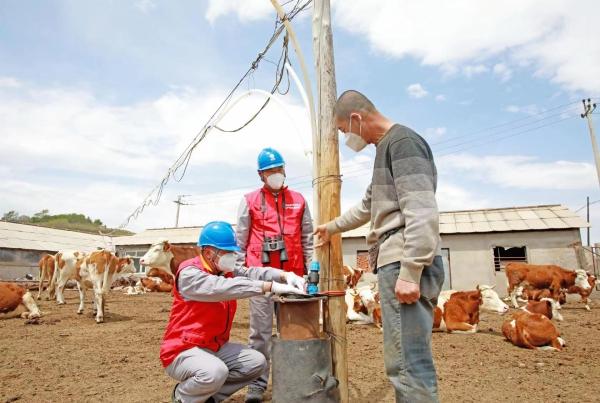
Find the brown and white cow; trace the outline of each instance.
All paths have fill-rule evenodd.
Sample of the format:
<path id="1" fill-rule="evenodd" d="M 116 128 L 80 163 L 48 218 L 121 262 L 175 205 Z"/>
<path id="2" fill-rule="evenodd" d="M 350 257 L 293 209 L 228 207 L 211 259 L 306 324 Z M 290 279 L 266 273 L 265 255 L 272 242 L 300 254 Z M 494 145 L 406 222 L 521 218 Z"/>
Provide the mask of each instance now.
<path id="1" fill-rule="evenodd" d="M 163 270 L 165 273 L 176 274 L 180 264 L 184 261 L 200 255 L 201 248 L 197 246 L 178 246 L 170 244 L 168 240 L 161 240 L 151 246 L 144 256 L 140 260 L 140 264 L 146 266 Z"/>
<path id="2" fill-rule="evenodd" d="M 543 298 L 539 301 L 533 300 L 528 301 L 527 305 L 521 308 L 524 311 L 530 313 L 538 313 L 543 315 L 551 319 L 555 319 L 559 321 L 563 321 L 563 318 L 559 311 L 560 307 L 560 304 L 550 298 Z"/>
<path id="3" fill-rule="evenodd" d="M 551 290 L 546 288 L 542 289 L 535 289 L 537 288 L 519 286 L 516 291 L 517 301 L 526 302 L 531 300 L 538 301 L 542 300 L 544 298 L 548 298 L 552 299 L 553 294 Z M 566 295 L 565 291 L 561 289 L 559 292 L 558 302 L 560 310 L 560 305 L 566 303 Z"/>
<path id="4" fill-rule="evenodd" d="M 479 292 L 481 296 L 481 304 L 476 306 L 473 304 L 464 304 L 465 294 L 457 295 L 453 301 L 452 297 L 460 291 L 452 290 L 445 290 L 440 293 L 437 305 L 434 310 L 434 324 L 433 329 L 438 330 L 447 331 L 451 333 L 475 333 L 477 330 L 477 325 L 479 321 L 479 312 L 483 311 L 495 313 L 503 315 L 508 312 L 509 308 L 500 298 L 494 289 L 496 286 L 482 285 L 478 285 L 475 291 L 466 291 L 471 294 Z M 445 318 L 446 305 L 450 303 L 452 314 L 448 313 L 451 324 L 449 326 Z M 462 314 L 457 316 L 457 312 L 461 310 L 469 309 Z M 471 321 L 461 321 L 468 317 Z M 470 312 L 476 308 L 477 312 Z M 466 323 L 472 326 L 465 326 Z M 462 308 L 455 308 L 459 306 Z"/>
<path id="5" fill-rule="evenodd" d="M 590 287 L 586 289 L 575 285 L 569 287 L 566 292 L 570 294 L 579 294 L 581 298 L 581 302 L 585 304 L 585 307 L 589 312 L 590 308 L 589 303 L 591 300 L 589 297 L 594 290 L 595 285 L 597 280 L 595 276 L 591 274 L 588 274 L 588 283 Z"/>
<path id="6" fill-rule="evenodd" d="M 151 268 L 146 274 L 147 277 L 152 277 L 157 278 L 164 282 L 168 284 L 172 284 L 174 283 L 174 279 L 173 275 L 169 273 L 165 273 L 162 269 L 156 268 Z"/>
<path id="7" fill-rule="evenodd" d="M 450 333 L 476 333 L 479 320 L 480 307 L 483 302 L 482 294 L 480 290 L 474 291 L 457 291 L 451 294 L 446 302 L 441 306 L 438 304 L 434 309 L 434 318 L 433 329 L 445 330 Z"/>
<path id="8" fill-rule="evenodd" d="M 93 252 L 78 264 L 80 295 L 80 306 L 77 313 L 83 313 L 85 293 L 87 287 L 93 288 L 96 311 L 96 322 L 101 324 L 104 320 L 104 312 L 106 301 L 111 285 L 115 278 L 135 273 L 135 268 L 133 261 L 130 257 L 119 258 L 106 249 Z"/>
<path id="9" fill-rule="evenodd" d="M 543 350 L 560 351 L 565 344 L 564 340 L 560 336 L 560 334 L 553 322 L 547 317 L 542 314 L 536 313 L 523 312 L 514 313 L 512 318 L 504 322 L 502 326 L 502 332 L 508 341 L 516 346 L 525 348 Z"/>
<path id="10" fill-rule="evenodd" d="M 346 288 L 355 288 L 357 285 L 365 270 L 358 268 L 353 268 L 347 265 L 343 265 L 343 273 L 346 285 Z"/>
<path id="11" fill-rule="evenodd" d="M 561 289 L 567 289 L 572 286 L 577 286 L 583 289 L 589 289 L 590 286 L 587 280 L 587 274 L 584 270 L 578 269 L 574 271 L 567 270 L 555 265 L 536 265 L 521 263 L 510 263 L 506 265 L 506 274 L 508 282 L 508 293 L 512 303 L 515 308 L 519 307 L 517 303 L 517 291 L 520 286 L 541 289 L 548 288 L 551 292 L 551 298 L 559 301 Z"/>
<path id="12" fill-rule="evenodd" d="M 47 292 L 51 295 L 55 293 L 57 302 L 60 305 L 65 304 L 63 293 L 67 281 L 72 280 L 76 280 L 80 285 L 81 279 L 79 271 L 79 267 L 85 258 L 85 253 L 78 251 L 59 251 L 55 256 L 55 270 Z M 83 301 L 83 298 L 81 287 L 80 288 L 80 300 Z M 83 302 L 80 302 L 80 310 L 83 311 Z"/>
<path id="13" fill-rule="evenodd" d="M 47 281 L 48 287 L 48 298 L 50 299 L 54 298 L 54 292 L 51 293 L 49 287 L 54 273 L 55 267 L 55 256 L 47 254 L 43 254 L 38 263 L 39 269 L 39 284 L 38 288 L 37 299 L 40 300 L 43 287 L 44 281 Z"/>
<path id="14" fill-rule="evenodd" d="M 160 278 L 156 277 L 144 277 L 139 280 L 139 284 L 143 291 L 148 292 L 172 292 L 173 285 L 167 282 L 163 282 Z"/>
<path id="15" fill-rule="evenodd" d="M 26 310 L 19 315 L 23 318 L 31 319 L 38 318 L 42 315 L 41 314 L 30 292 L 26 288 L 15 283 L 5 282 L 0 282 L 0 314 L 8 314 L 20 307 L 25 307 Z"/>

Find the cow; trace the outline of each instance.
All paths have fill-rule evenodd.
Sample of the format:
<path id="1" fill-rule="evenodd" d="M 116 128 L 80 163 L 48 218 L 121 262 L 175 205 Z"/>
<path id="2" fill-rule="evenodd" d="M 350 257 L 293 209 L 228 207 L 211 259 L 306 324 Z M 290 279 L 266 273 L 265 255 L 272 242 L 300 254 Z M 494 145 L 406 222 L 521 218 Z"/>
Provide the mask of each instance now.
<path id="1" fill-rule="evenodd" d="M 163 282 L 160 278 L 156 277 L 147 277 L 139 279 L 139 285 L 143 291 L 148 292 L 172 292 L 173 285 L 167 282 Z"/>
<path id="2" fill-rule="evenodd" d="M 521 308 L 524 311 L 530 313 L 538 313 L 544 315 L 550 319 L 554 318 L 559 321 L 563 321 L 563 318 L 559 311 L 560 307 L 559 303 L 550 298 L 543 298 L 539 301 L 533 300 L 528 301 L 527 305 Z"/>
<path id="3" fill-rule="evenodd" d="M 55 270 L 48 288 L 49 295 L 57 294 L 56 295 L 57 304 L 61 305 L 66 303 L 64 299 L 63 292 L 65 286 L 68 280 L 76 280 L 80 285 L 81 279 L 79 268 L 85 257 L 85 253 L 78 251 L 59 251 L 55 256 Z M 80 294 L 80 309 L 83 310 L 83 297 L 81 287 L 78 287 Z"/>
<path id="4" fill-rule="evenodd" d="M 178 246 L 170 244 L 168 240 L 161 240 L 151 246 L 144 256 L 140 260 L 140 264 L 162 270 L 166 273 L 175 276 L 180 264 L 184 261 L 199 256 L 201 249 L 197 246 Z"/>
<path id="5" fill-rule="evenodd" d="M 151 268 L 151 270 L 147 273 L 146 274 L 147 277 L 153 277 L 158 278 L 163 282 L 167 283 L 168 284 L 172 284 L 174 283 L 174 279 L 173 275 L 169 273 L 165 273 L 162 269 L 156 268 Z"/>
<path id="6" fill-rule="evenodd" d="M 43 254 L 38 263 L 39 269 L 39 283 L 37 296 L 37 300 L 41 300 L 41 294 L 43 289 L 43 285 L 44 281 L 47 281 L 48 287 L 48 299 L 54 298 L 54 292 L 50 293 L 49 286 L 53 276 L 55 268 L 55 256 L 47 254 Z"/>
<path id="7" fill-rule="evenodd" d="M 552 291 L 546 288 L 540 289 L 535 289 L 537 288 L 519 286 L 516 292 L 517 300 L 524 302 L 531 301 L 529 300 L 539 301 L 544 298 L 548 298 L 552 299 Z M 558 298 L 559 310 L 561 305 L 566 303 L 566 295 L 565 291 L 561 289 L 558 294 Z"/>
<path id="8" fill-rule="evenodd" d="M 357 285 L 365 270 L 358 268 L 353 268 L 347 265 L 343 265 L 343 273 L 347 289 L 348 288 L 355 288 Z"/>
<path id="9" fill-rule="evenodd" d="M 84 262 L 78 262 L 78 274 L 80 279 L 78 283 L 80 291 L 80 306 L 77 313 L 82 313 L 84 306 L 85 291 L 88 287 L 93 289 L 96 312 L 96 323 L 104 323 L 104 312 L 107 296 L 110 290 L 110 286 L 115 278 L 129 275 L 135 272 L 135 267 L 131 258 L 127 257 L 120 258 L 106 250 L 99 250 L 93 252 L 82 261 Z"/>
<path id="10" fill-rule="evenodd" d="M 515 308 L 520 307 L 517 303 L 517 290 L 519 286 L 528 286 L 539 289 L 548 288 L 551 292 L 551 298 L 559 301 L 561 288 L 567 289 L 574 285 L 584 289 L 589 289 L 590 286 L 587 280 L 587 274 L 584 270 L 578 269 L 574 271 L 567 270 L 555 265 L 534 265 L 522 263 L 510 263 L 506 265 L 506 274 L 508 282 L 508 293 L 512 303 Z"/>
<path id="11" fill-rule="evenodd" d="M 460 293 L 455 290 L 445 290 L 440 293 L 437 305 L 434 309 L 434 330 L 444 330 L 453 333 L 464 333 L 466 328 L 468 333 L 473 333 L 477 331 L 477 326 L 479 319 L 479 311 L 491 312 L 503 315 L 508 312 L 509 308 L 500 298 L 494 289 L 496 286 L 482 285 L 478 285 L 475 291 L 466 291 L 470 293 L 480 292 L 482 303 L 476 307 L 474 304 L 465 304 L 463 300 L 465 293 L 461 296 L 457 295 L 453 301 L 452 296 Z M 449 313 L 451 322 L 450 327 L 444 317 L 446 309 L 447 303 L 450 303 L 452 314 Z M 461 309 L 478 310 L 475 312 L 466 311 L 461 315 L 456 315 Z M 461 316 L 463 320 L 468 317 L 473 321 L 460 322 Z M 467 327 L 465 323 L 472 325 Z"/>
<path id="12" fill-rule="evenodd" d="M 502 326 L 502 332 L 506 339 L 516 346 L 532 349 L 555 351 L 560 351 L 565 344 L 564 340 L 560 336 L 559 332 L 551 320 L 542 314 L 523 311 L 513 314 L 512 318 L 504 322 Z"/>
<path id="13" fill-rule="evenodd" d="M 588 297 L 593 291 L 596 284 L 596 278 L 593 274 L 588 274 L 587 280 L 590 287 L 586 289 L 575 285 L 569 287 L 566 292 L 570 294 L 579 294 L 581 298 L 581 302 L 585 304 L 585 308 L 589 311 L 590 309 L 589 302 L 592 300 Z"/>
<path id="14" fill-rule="evenodd" d="M 42 315 L 40 312 L 31 293 L 24 287 L 15 283 L 5 282 L 0 282 L 0 314 L 7 314 L 14 311 L 20 307 L 25 307 L 26 310 L 20 314 L 21 318 L 31 319 L 38 318 Z"/>
<path id="15" fill-rule="evenodd" d="M 434 307 L 434 318 L 433 329 L 447 330 L 450 333 L 476 333 L 479 320 L 480 307 L 483 303 L 482 292 L 478 288 L 476 291 L 456 291 L 451 294 L 448 299 L 442 306 L 438 305 Z"/>

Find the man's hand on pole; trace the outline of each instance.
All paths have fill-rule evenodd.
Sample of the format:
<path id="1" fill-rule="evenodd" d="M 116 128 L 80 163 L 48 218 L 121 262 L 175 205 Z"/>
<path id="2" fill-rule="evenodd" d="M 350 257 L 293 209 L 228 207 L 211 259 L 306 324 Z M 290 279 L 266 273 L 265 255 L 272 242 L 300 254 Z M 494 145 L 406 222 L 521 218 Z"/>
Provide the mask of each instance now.
<path id="1" fill-rule="evenodd" d="M 420 297 L 420 289 L 419 284 L 414 283 L 404 280 L 398 279 L 395 286 L 395 294 L 397 298 L 400 303 L 411 304 L 415 303 Z"/>
<path id="2" fill-rule="evenodd" d="M 318 239 L 314 246 L 318 248 L 324 245 L 330 241 L 331 235 L 327 229 L 325 224 L 324 224 L 317 226 L 314 232 L 313 231 L 313 235 L 317 235 Z"/>

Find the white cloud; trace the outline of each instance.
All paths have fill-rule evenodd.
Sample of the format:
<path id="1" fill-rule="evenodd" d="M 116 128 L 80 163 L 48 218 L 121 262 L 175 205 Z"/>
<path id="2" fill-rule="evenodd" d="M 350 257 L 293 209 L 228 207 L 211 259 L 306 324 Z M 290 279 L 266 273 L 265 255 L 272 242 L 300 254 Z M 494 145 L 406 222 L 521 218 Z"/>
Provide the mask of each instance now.
<path id="1" fill-rule="evenodd" d="M 489 68 L 482 64 L 479 64 L 475 65 L 468 65 L 464 66 L 462 70 L 464 75 L 471 79 L 472 76 L 479 75 L 485 73 L 489 71 Z"/>
<path id="2" fill-rule="evenodd" d="M 440 211 L 447 211 L 471 209 L 476 209 L 490 207 L 490 201 L 480 196 L 479 194 L 475 194 L 462 187 L 447 181 L 440 181 L 436 194 L 436 199 L 438 203 L 438 207 Z"/>
<path id="3" fill-rule="evenodd" d="M 259 0 L 210 0 L 205 16 L 210 23 L 214 23 L 217 19 L 230 13 L 236 14 L 240 21 L 249 21 L 258 20 L 270 16 L 275 16 L 275 9 L 269 1 Z"/>
<path id="4" fill-rule="evenodd" d="M 538 106 L 534 104 L 529 104 L 531 105 L 520 106 L 514 105 L 510 105 L 505 108 L 506 111 L 512 113 L 521 113 L 526 114 L 532 116 L 537 115 L 543 112 L 543 110 L 538 107 Z"/>
<path id="5" fill-rule="evenodd" d="M 21 87 L 21 82 L 16 79 L 12 77 L 0 77 L 0 88 L 17 88 Z"/>
<path id="6" fill-rule="evenodd" d="M 11 97 L 0 92 L 0 171 L 19 181 L 1 191 L 0 210 L 15 209 L 25 214 L 48 208 L 55 212 L 80 212 L 97 217 L 112 225 L 118 225 L 142 201 L 192 139 L 222 99 L 226 91 L 199 94 L 191 89 L 174 90 L 155 99 L 126 106 L 113 106 L 100 101 L 91 93 L 85 91 L 25 86 L 16 93 L 11 92 Z M 171 215 L 156 212 L 171 211 L 176 192 L 197 194 L 217 191 L 239 186 L 248 178 L 246 185 L 259 186 L 255 172 L 256 156 L 260 149 L 270 145 L 284 154 L 289 177 L 307 176 L 309 193 L 311 165 L 303 150 L 311 144 L 309 121 L 304 107 L 288 96 L 279 98 L 281 102 L 271 102 L 259 117 L 245 129 L 235 134 L 211 132 L 195 151 L 190 161 L 190 168 L 181 183 L 170 181 L 160 206 L 150 208 L 132 228 L 173 225 Z M 246 96 L 218 125 L 226 129 L 236 127 L 252 116 L 264 99 L 259 96 Z M 205 206 L 192 217 L 191 225 L 206 221 L 212 213 L 234 219 L 238 200 L 230 204 L 213 203 L 214 208 Z"/>
<path id="7" fill-rule="evenodd" d="M 493 69 L 493 73 L 499 77 L 500 77 L 501 81 L 504 82 L 509 81 L 512 77 L 513 71 L 504 63 L 498 63 L 494 65 Z"/>
<path id="8" fill-rule="evenodd" d="M 154 1 L 150 0 L 139 0 L 135 3 L 135 7 L 139 9 L 142 13 L 146 14 L 156 8 L 156 5 Z"/>
<path id="9" fill-rule="evenodd" d="M 447 131 L 447 127 L 437 127 L 433 128 L 429 128 L 425 129 L 424 134 L 427 140 L 431 141 L 438 140 L 445 135 Z"/>
<path id="10" fill-rule="evenodd" d="M 407 88 L 407 92 L 411 98 L 422 98 L 428 95 L 428 91 L 425 90 L 420 83 L 416 83 L 409 85 Z"/>
<path id="11" fill-rule="evenodd" d="M 443 156 L 436 160 L 440 171 L 447 175 L 456 174 L 482 182 L 499 186 L 503 188 L 524 189 L 578 190 L 593 189 L 598 185 L 594 166 L 588 162 L 566 161 L 541 162 L 537 157 L 512 155 L 500 156 L 486 156 L 482 157 L 469 154 Z"/>
<path id="12" fill-rule="evenodd" d="M 446 100 L 446 99 L 445 95 L 441 94 L 439 94 L 435 96 L 435 100 L 438 102 L 442 102 Z"/>
<path id="13" fill-rule="evenodd" d="M 580 0 L 575 8 L 570 2 L 559 0 L 511 0 L 503 2 L 490 2 L 471 0 L 457 0 L 449 2 L 430 0 L 416 2 L 407 0 L 345 0 L 333 2 L 334 25 L 367 39 L 374 49 L 386 55 L 400 58 L 411 57 L 418 59 L 424 64 L 437 66 L 446 74 L 454 74 L 462 66 L 479 65 L 499 55 L 517 68 L 534 68 L 540 76 L 547 77 L 570 90 L 600 91 L 600 75 L 589 74 L 589 66 L 600 66 L 600 41 L 590 40 L 596 36 L 595 28 L 600 9 L 600 3 L 593 0 Z M 211 22 L 219 17 L 233 12 L 241 21 L 265 18 L 273 15 L 269 2 L 261 0 L 211 0 L 206 17 Z M 506 61 L 493 72 L 505 81 L 511 78 L 512 71 Z"/>

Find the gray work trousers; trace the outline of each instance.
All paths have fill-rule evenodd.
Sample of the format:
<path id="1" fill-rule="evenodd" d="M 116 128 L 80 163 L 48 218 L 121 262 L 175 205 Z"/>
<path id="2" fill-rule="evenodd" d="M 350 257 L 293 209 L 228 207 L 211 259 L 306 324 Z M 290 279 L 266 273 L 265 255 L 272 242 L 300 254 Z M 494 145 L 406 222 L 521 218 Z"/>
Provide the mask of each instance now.
<path id="1" fill-rule="evenodd" d="M 401 269 L 399 262 L 386 265 L 378 269 L 378 277 L 383 323 L 384 357 L 386 372 L 395 389 L 396 403 L 438 403 L 437 378 L 432 356 L 431 345 L 433 318 L 433 310 L 442 287 L 444 280 L 443 262 L 441 256 L 436 256 L 432 264 L 424 268 L 420 281 L 420 298 L 413 304 L 400 303 L 395 294 L 395 285 Z"/>
<path id="2" fill-rule="evenodd" d="M 274 304 L 271 298 L 263 295 L 250 298 L 249 306 L 250 308 L 250 320 L 249 347 L 263 354 L 266 360 L 266 366 L 264 372 L 251 384 L 265 390 L 268 384 L 270 371 L 271 340 L 273 328 L 273 318 Z"/>
<path id="3" fill-rule="evenodd" d="M 196 347 L 183 351 L 175 359 L 165 370 L 168 375 L 179 382 L 174 395 L 184 403 L 197 403 L 204 402 L 211 397 L 217 402 L 224 400 L 262 374 L 266 365 L 265 359 L 263 355 L 243 345 L 232 343 L 226 343 L 216 352 Z"/>

